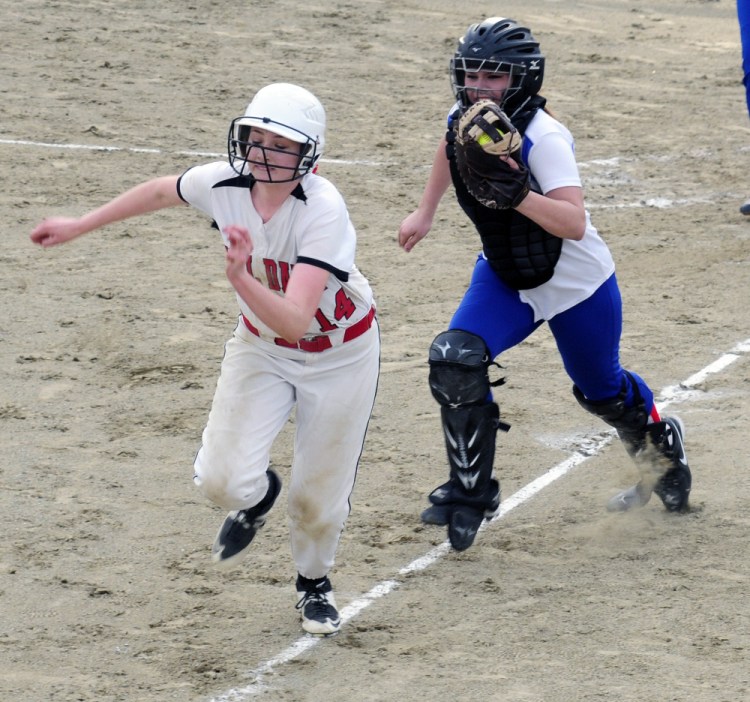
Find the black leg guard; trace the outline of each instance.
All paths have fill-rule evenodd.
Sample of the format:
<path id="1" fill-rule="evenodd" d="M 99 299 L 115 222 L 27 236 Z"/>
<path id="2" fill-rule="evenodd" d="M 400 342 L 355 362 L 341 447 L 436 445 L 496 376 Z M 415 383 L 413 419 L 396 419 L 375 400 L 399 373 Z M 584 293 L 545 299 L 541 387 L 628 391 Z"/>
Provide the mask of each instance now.
<path id="1" fill-rule="evenodd" d="M 459 409 L 442 407 L 441 415 L 450 469 L 450 477 L 452 482 L 459 484 L 467 495 L 483 494 L 489 484 L 493 467 L 496 435 L 499 421 L 499 409 L 497 404 L 489 403 L 483 405 Z"/>
<path id="2" fill-rule="evenodd" d="M 421 514 L 422 521 L 428 524 L 447 525 L 449 539 L 454 549 L 461 551 L 471 546 L 483 520 L 492 518 L 498 512 L 500 501 L 500 486 L 493 473 L 496 434 L 498 429 L 508 430 L 510 426 L 500 421 L 498 404 L 488 401 L 491 386 L 487 371 L 489 363 L 488 351 L 484 342 L 480 337 L 456 329 L 438 335 L 430 350 L 430 386 L 434 396 L 442 406 L 441 415 L 450 470 L 449 481 L 436 488 L 428 497 L 432 505 Z"/>
<path id="3" fill-rule="evenodd" d="M 581 406 L 589 412 L 599 417 L 608 424 L 615 428 L 629 455 L 635 459 L 644 449 L 647 432 L 648 416 L 642 398 L 638 397 L 636 405 L 632 407 L 626 407 L 625 402 L 626 392 L 624 388 L 615 399 L 599 401 L 588 401 L 578 387 L 574 385 L 573 390 L 574 395 Z"/>
<path id="4" fill-rule="evenodd" d="M 622 390 L 619 396 L 611 400 L 590 402 L 575 385 L 572 392 L 583 408 L 596 415 L 615 428 L 628 453 L 635 460 L 642 477 L 636 485 L 614 496 L 607 505 L 608 511 L 624 511 L 645 505 L 654 491 L 659 496 L 667 510 L 677 513 L 686 510 L 691 484 L 691 476 L 684 448 L 684 427 L 678 418 L 665 418 L 659 422 L 648 423 L 648 415 L 641 397 L 637 394 L 635 407 L 625 407 L 626 389 Z"/>
<path id="5" fill-rule="evenodd" d="M 449 540 L 454 549 L 461 551 L 471 546 L 483 520 L 492 518 L 498 512 L 500 501 L 500 483 L 492 477 L 496 435 L 499 423 L 499 408 L 494 402 L 484 405 L 462 409 L 442 408 L 441 413 L 450 468 L 450 480 L 436 489 L 428 496 L 432 506 L 422 514 L 422 519 L 427 523 L 447 524 Z"/>

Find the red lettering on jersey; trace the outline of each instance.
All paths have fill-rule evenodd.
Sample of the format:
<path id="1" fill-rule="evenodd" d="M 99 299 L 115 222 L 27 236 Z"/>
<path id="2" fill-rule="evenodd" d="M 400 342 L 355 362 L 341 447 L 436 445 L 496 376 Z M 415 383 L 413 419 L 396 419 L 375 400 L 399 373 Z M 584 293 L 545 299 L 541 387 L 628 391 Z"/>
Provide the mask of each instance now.
<path id="1" fill-rule="evenodd" d="M 263 262 L 269 289 L 276 291 L 286 291 L 291 275 L 293 265 L 287 262 L 270 259 L 263 259 Z M 336 321 L 350 318 L 356 311 L 356 305 L 346 293 L 343 288 L 339 288 L 335 295 L 334 317 Z M 319 307 L 314 315 L 323 333 L 329 332 L 338 328 L 337 324 L 326 317 Z M 252 275 L 252 256 L 248 260 L 247 269 Z"/>
<path id="2" fill-rule="evenodd" d="M 356 305 L 345 293 L 343 288 L 339 288 L 335 296 L 335 305 L 334 315 L 336 320 L 339 321 L 343 318 L 349 319 L 356 312 Z"/>
<path id="3" fill-rule="evenodd" d="M 268 288 L 275 291 L 279 291 L 282 289 L 280 283 L 277 268 L 277 262 L 272 259 L 263 259 L 264 266 L 268 283 Z"/>
<path id="4" fill-rule="evenodd" d="M 246 269 L 248 273 L 252 276 L 253 276 L 252 269 L 252 255 L 250 255 L 247 260 L 246 265 Z"/>
<path id="5" fill-rule="evenodd" d="M 283 261 L 276 261 L 272 259 L 263 259 L 264 268 L 265 270 L 269 289 L 276 291 L 286 291 L 293 266 L 287 262 Z"/>
<path id="6" fill-rule="evenodd" d="M 329 321 L 325 316 L 319 308 L 315 314 L 315 319 L 318 321 L 321 331 L 325 333 L 333 330 L 337 328 L 337 326 Z"/>

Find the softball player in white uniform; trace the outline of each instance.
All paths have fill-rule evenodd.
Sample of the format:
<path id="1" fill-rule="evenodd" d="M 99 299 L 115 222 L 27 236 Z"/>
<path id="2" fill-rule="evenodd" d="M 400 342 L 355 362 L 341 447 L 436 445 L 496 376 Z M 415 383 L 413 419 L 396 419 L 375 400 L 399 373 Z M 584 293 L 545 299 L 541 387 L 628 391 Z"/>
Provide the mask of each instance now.
<path id="1" fill-rule="evenodd" d="M 229 161 L 195 166 L 179 176 L 169 176 L 145 182 L 79 219 L 55 218 L 45 219 L 30 235 L 33 241 L 45 247 L 59 244 L 111 222 L 185 202 L 205 213 L 218 226 L 226 251 L 227 276 L 235 288 L 241 312 L 237 326 L 226 347 L 216 391 L 195 463 L 194 483 L 212 501 L 230 511 L 215 540 L 212 557 L 219 562 L 232 562 L 244 554 L 281 491 L 281 479 L 269 466 L 271 445 L 294 410 L 295 416 L 294 456 L 287 489 L 292 554 L 297 570 L 296 587 L 303 628 L 314 635 L 336 634 L 341 623 L 328 576 L 350 506 L 350 497 L 377 388 L 380 345 L 372 290 L 355 264 L 356 235 L 341 194 L 330 182 L 315 173 L 325 140 L 325 111 L 316 97 L 297 85 L 278 83 L 259 90 L 243 116 L 232 121 L 228 139 Z"/>

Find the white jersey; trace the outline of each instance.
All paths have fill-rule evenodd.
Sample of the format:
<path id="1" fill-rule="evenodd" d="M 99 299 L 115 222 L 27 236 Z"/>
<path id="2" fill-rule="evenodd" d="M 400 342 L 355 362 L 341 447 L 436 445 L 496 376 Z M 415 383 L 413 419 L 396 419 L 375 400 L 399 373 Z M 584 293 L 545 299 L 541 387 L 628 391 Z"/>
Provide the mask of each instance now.
<path id="1" fill-rule="evenodd" d="M 326 337 L 334 345 L 342 343 L 348 328 L 367 318 L 374 306 L 373 294 L 368 282 L 355 265 L 356 234 L 343 198 L 333 184 L 321 176 L 310 174 L 303 177 L 295 189 L 269 221 L 264 223 L 254 206 L 250 194 L 252 179 L 239 176 L 227 162 L 215 162 L 194 167 L 183 173 L 178 182 L 178 193 L 183 200 L 212 218 L 218 227 L 226 247 L 228 240 L 222 232 L 227 225 L 238 225 L 249 229 L 253 244 L 253 252 L 249 265 L 252 275 L 266 287 L 283 296 L 294 264 L 303 262 L 329 271 L 329 279 L 315 315 L 299 347 L 304 348 L 305 341 Z M 265 341 L 285 345 L 275 332 L 262 322 L 237 294 L 238 303 L 249 327 Z"/>
<path id="2" fill-rule="evenodd" d="M 533 289 L 520 291 L 520 298 L 533 308 L 536 321 L 543 319 L 547 320 L 588 298 L 611 276 L 616 268 L 609 249 L 591 222 L 586 210 L 586 228 L 582 240 L 563 239 L 561 254 L 551 280 Z M 543 110 L 538 110 L 526 129 L 522 147 L 523 159 L 543 195 L 556 188 L 572 186 L 581 187 L 581 181 L 575 157 L 573 137 L 567 128 Z"/>
<path id="3" fill-rule="evenodd" d="M 259 283 L 283 297 L 294 266 L 302 262 L 325 269 L 330 277 L 307 335 L 292 345 L 261 322 L 238 295 L 242 316 L 226 345 L 212 405 L 194 465 L 194 483 L 207 496 L 228 510 L 241 510 L 257 504 L 269 493 L 268 472 L 272 445 L 294 411 L 294 451 L 287 484 L 291 550 L 298 574 L 314 579 L 326 575 L 333 566 L 340 535 L 351 508 L 349 501 L 377 388 L 380 350 L 379 332 L 370 285 L 354 265 L 356 237 L 342 196 L 328 180 L 313 174 L 305 175 L 268 222 L 263 222 L 251 200 L 252 179 L 238 176 L 227 162 L 218 162 L 194 167 L 181 175 L 176 189 L 183 199 L 212 218 L 221 232 L 229 225 L 245 226 L 252 236 L 253 252 L 247 266 Z"/>

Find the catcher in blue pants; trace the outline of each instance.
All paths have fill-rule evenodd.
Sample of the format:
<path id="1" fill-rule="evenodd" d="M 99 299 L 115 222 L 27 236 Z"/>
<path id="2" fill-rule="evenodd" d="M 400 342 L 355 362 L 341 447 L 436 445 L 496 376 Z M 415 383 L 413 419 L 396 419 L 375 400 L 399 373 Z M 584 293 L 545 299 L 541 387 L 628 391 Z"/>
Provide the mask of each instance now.
<path id="1" fill-rule="evenodd" d="M 624 389 L 624 403 L 629 406 L 636 403 L 636 396 L 640 398 L 650 413 L 653 406 L 653 393 L 643 380 L 634 373 L 626 373 L 619 361 L 619 345 L 622 328 L 622 302 L 615 274 L 612 274 L 590 297 L 549 320 L 549 327 L 555 339 L 567 373 L 584 396 L 593 401 L 605 400 L 618 395 Z M 466 331 L 482 338 L 487 345 L 489 357 L 494 358 L 523 341 L 543 324 L 542 320 L 535 320 L 532 308 L 519 299 L 518 292 L 504 284 L 481 255 L 477 261 L 469 288 L 451 320 L 449 329 Z"/>
<path id="2" fill-rule="evenodd" d="M 640 376 L 620 366 L 619 345 L 622 328 L 622 307 L 612 255 L 586 211 L 571 132 L 546 109 L 546 100 L 540 94 L 546 60 L 529 29 L 508 18 L 493 17 L 468 27 L 449 63 L 455 101 L 448 114 L 446 135 L 440 141 L 420 204 L 401 224 L 398 243 L 408 252 L 429 232 L 440 200 L 451 184 L 460 206 L 475 226 L 483 246 L 469 286 L 447 330 L 437 335 L 429 350 L 430 388 L 440 407 L 450 472 L 447 480 L 429 494 L 430 505 L 421 515 L 425 523 L 447 526 L 450 542 L 457 551 L 472 545 L 482 520 L 494 517 L 500 506 L 500 485 L 493 469 L 497 429 L 508 429 L 493 398 L 488 368 L 500 354 L 520 343 L 545 322 L 550 326 L 579 405 L 613 426 L 642 473 L 639 483 L 613 497 L 607 505 L 612 512 L 645 505 L 655 491 L 670 512 L 686 511 L 692 480 L 683 445 L 684 428 L 679 418 L 659 417 L 650 388 Z"/>

